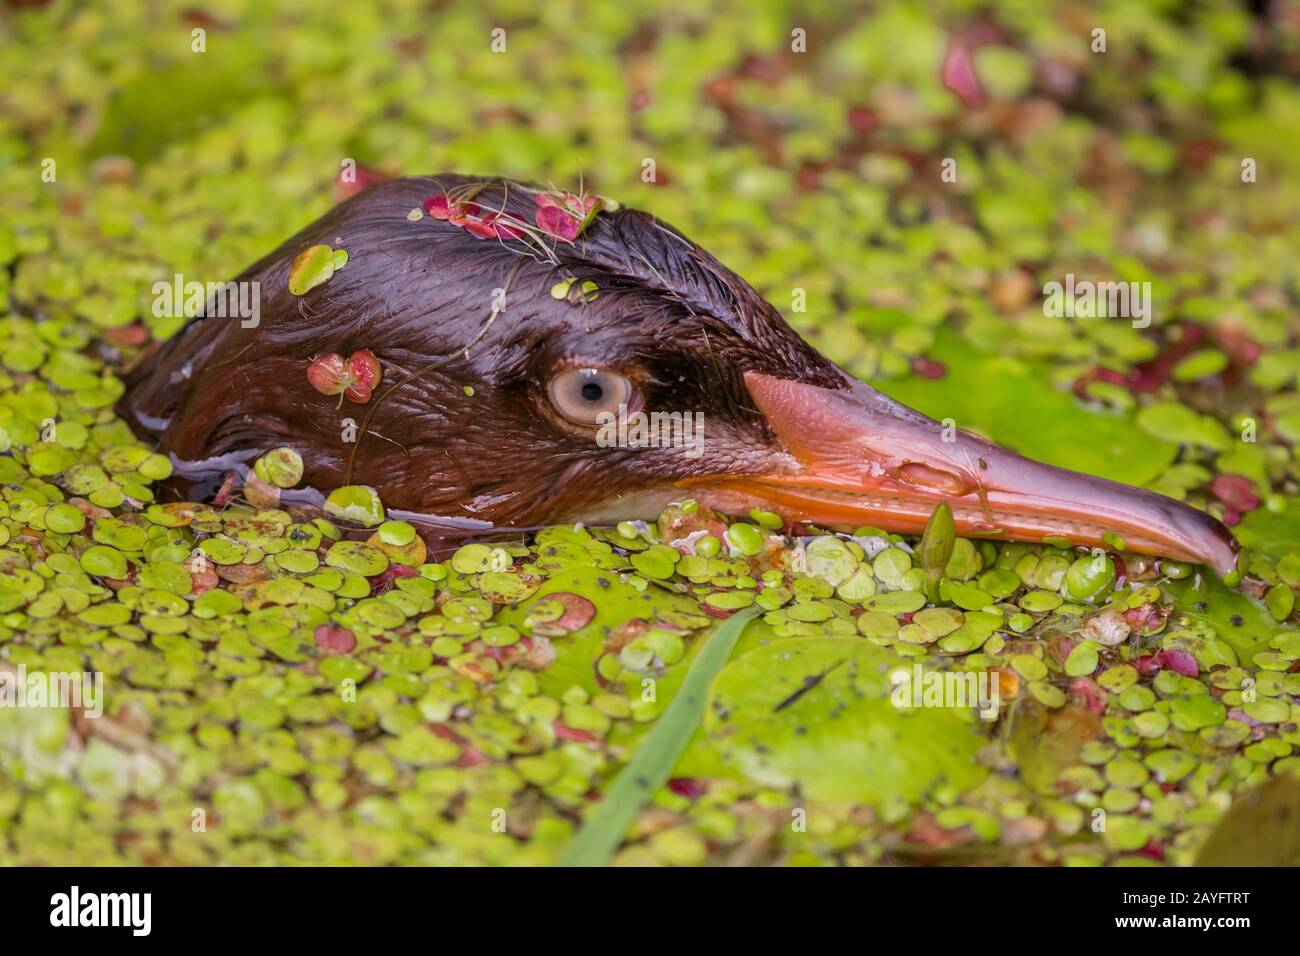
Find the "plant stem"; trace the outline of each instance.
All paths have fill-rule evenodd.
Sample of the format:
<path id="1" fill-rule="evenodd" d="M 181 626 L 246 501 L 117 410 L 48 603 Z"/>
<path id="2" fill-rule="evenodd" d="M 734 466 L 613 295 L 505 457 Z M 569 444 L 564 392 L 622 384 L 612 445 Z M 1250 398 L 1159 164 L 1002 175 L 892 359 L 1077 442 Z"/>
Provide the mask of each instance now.
<path id="1" fill-rule="evenodd" d="M 626 832 L 643 803 L 664 784 L 698 726 L 703 713 L 710 685 L 728 660 L 746 625 L 758 615 L 760 608 L 752 606 L 731 616 L 713 632 L 694 660 L 679 690 L 627 765 L 608 789 L 600 805 L 589 817 L 556 863 L 560 866 L 604 866 L 621 843 Z"/>

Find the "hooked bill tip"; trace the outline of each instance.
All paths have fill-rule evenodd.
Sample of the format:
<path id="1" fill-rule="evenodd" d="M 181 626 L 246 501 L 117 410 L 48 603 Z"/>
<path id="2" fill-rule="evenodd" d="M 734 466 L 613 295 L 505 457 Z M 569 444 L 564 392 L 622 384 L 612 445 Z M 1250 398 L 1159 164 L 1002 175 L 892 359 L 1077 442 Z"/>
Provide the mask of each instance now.
<path id="1" fill-rule="evenodd" d="M 951 505 L 960 533 L 1040 541 L 1061 537 L 1086 546 L 1105 546 L 1104 537 L 1118 533 L 1137 552 L 1203 563 L 1224 576 L 1236 568 L 1239 546 L 1230 531 L 1215 518 L 1184 503 L 1144 489 L 1035 461 L 969 433 L 959 433 L 955 441 L 942 436 L 942 425 L 846 376 L 845 388 L 831 389 L 750 371 L 745 376 L 748 389 L 786 451 L 797 463 L 796 471 L 759 477 L 744 483 L 784 504 L 792 516 L 833 526 L 846 523 L 873 524 L 900 533 L 919 533 L 936 505 L 945 498 Z"/>

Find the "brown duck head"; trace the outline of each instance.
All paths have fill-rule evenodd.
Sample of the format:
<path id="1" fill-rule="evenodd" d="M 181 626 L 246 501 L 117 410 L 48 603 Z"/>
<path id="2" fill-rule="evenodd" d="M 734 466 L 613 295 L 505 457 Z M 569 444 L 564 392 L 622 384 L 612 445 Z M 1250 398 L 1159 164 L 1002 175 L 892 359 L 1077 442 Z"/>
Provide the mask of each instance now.
<path id="1" fill-rule="evenodd" d="M 760 505 L 793 520 L 839 529 L 869 524 L 900 532 L 919 532 L 939 501 L 949 501 L 959 533 L 1036 541 L 1057 536 L 1096 546 L 1105 531 L 1117 532 L 1135 551 L 1203 562 L 1224 573 L 1235 564 L 1236 544 L 1223 525 L 1192 507 L 1153 493 L 1034 462 L 968 433 L 946 434 L 942 426 L 853 379 L 805 343 L 753 289 L 699 246 L 644 211 L 600 211 L 571 243 L 537 231 L 538 190 L 518 183 L 449 175 L 392 180 L 352 197 L 247 270 L 236 281 L 260 283 L 260 323 L 211 316 L 194 320 L 133 372 L 122 408 L 137 430 L 154 436 L 186 478 L 202 482 L 279 445 L 295 448 L 305 460 L 305 484 L 321 491 L 352 483 L 374 486 L 388 507 L 474 528 L 654 517 L 665 504 L 688 497 L 732 514 Z M 317 356 L 370 350 L 382 365 L 383 380 L 365 404 L 321 394 L 308 380 L 307 368 Z M 347 266 L 302 296 L 289 292 L 291 262 L 304 250 L 319 243 L 349 251 Z M 414 216 L 432 196 L 431 215 Z"/>

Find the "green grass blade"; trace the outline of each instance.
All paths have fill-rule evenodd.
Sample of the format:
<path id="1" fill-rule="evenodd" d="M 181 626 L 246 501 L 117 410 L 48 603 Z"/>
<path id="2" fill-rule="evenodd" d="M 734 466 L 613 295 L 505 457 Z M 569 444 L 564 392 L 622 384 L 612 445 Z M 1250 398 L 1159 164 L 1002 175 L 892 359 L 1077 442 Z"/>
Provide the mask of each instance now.
<path id="1" fill-rule="evenodd" d="M 731 616 L 717 628 L 695 658 L 679 690 L 627 765 L 607 791 L 601 804 L 588 819 L 557 862 L 561 866 L 600 866 L 606 864 L 615 851 L 643 803 L 664 784 L 698 726 L 705 707 L 708 688 L 729 659 L 738 640 L 748 623 L 761 612 L 752 606 Z"/>

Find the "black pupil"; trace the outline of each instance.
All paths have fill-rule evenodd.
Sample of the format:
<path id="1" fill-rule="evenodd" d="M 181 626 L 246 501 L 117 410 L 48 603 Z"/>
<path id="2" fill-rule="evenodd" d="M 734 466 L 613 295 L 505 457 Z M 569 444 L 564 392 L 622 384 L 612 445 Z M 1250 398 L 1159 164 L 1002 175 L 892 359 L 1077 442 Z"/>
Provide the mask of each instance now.
<path id="1" fill-rule="evenodd" d="M 587 382 L 582 385 L 581 392 L 583 399 L 589 402 L 595 402 L 600 400 L 603 395 L 603 388 L 598 384 L 594 382 Z"/>

